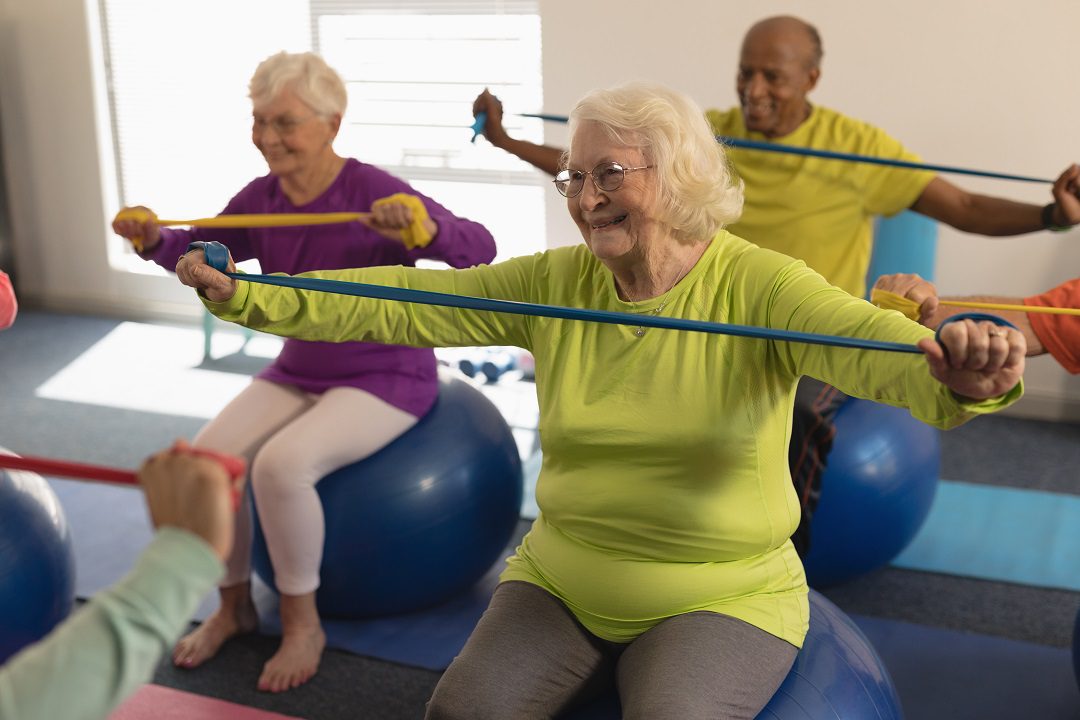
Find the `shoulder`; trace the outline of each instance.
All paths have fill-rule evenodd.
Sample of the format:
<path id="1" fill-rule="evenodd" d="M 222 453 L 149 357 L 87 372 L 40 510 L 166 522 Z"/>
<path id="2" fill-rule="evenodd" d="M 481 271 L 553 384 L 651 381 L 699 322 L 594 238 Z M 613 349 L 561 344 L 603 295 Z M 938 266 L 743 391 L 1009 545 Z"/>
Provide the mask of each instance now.
<path id="1" fill-rule="evenodd" d="M 846 150 L 870 154 L 876 148 L 900 146 L 899 142 L 884 130 L 868 122 L 854 118 L 827 107 L 815 106 L 814 111 L 809 121 L 811 125 L 811 144 L 824 143 L 830 150 Z"/>
<path id="2" fill-rule="evenodd" d="M 549 278 L 555 282 L 569 282 L 593 271 L 600 264 L 584 244 L 554 248 L 533 254 L 512 258 L 500 264 L 515 264 L 523 268 L 528 268 L 531 275 L 536 278 Z"/>
<path id="3" fill-rule="evenodd" d="M 234 197 L 238 199 L 260 197 L 264 197 L 276 191 L 278 184 L 277 178 L 273 175 L 269 174 L 255 178 L 242 188 Z"/>
<path id="4" fill-rule="evenodd" d="M 740 108 L 733 107 L 726 110 L 714 109 L 709 109 L 705 111 L 705 115 L 708 122 L 714 133 L 718 135 L 730 135 L 738 133 L 742 127 L 742 116 Z"/>
<path id="5" fill-rule="evenodd" d="M 402 192 L 415 195 L 419 194 L 405 181 L 379 167 L 362 162 L 354 158 L 348 158 L 332 188 L 331 195 L 336 203 L 356 204 L 365 207 L 376 199 L 389 196 L 395 193 Z"/>
<path id="6" fill-rule="evenodd" d="M 803 261 L 773 250 L 761 247 L 751 242 L 724 230 L 715 237 L 714 242 L 721 243 L 716 256 L 714 269 L 722 278 L 721 284 L 748 289 L 753 288 L 756 293 L 761 293 L 788 277 L 806 272 L 813 273 Z"/>

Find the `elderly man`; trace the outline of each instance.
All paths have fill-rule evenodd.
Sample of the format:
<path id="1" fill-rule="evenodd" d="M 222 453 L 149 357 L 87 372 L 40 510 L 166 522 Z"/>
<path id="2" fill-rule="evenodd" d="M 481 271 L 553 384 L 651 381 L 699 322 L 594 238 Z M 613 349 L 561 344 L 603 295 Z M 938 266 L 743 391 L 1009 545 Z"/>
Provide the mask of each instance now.
<path id="1" fill-rule="evenodd" d="M 1071 164 L 1054 183 L 1052 202 L 1041 206 L 967 192 L 931 172 L 733 148 L 728 152 L 738 173 L 745 180 L 745 203 L 742 217 L 728 229 L 754 243 L 801 259 L 831 282 L 857 296 L 863 296 L 872 247 L 873 215 L 891 215 L 910 209 L 967 232 L 997 236 L 1067 228 L 1080 223 L 1080 167 Z M 740 105 L 726 111 L 710 110 L 706 113 L 715 135 L 910 161 L 920 160 L 882 130 L 810 102 L 807 97 L 820 79 L 823 45 L 815 27 L 796 17 L 781 16 L 764 19 L 751 27 L 743 40 L 736 84 Z M 808 550 L 810 516 L 815 505 L 824 464 L 834 432 L 831 420 L 845 397 L 833 388 L 804 377 L 797 396 L 789 455 L 792 476 L 803 505 L 804 521 L 793 540 L 802 555 Z M 484 133 L 490 142 L 552 175 L 558 172 L 562 150 L 509 137 L 502 124 L 502 105 L 487 89 L 474 102 L 473 113 L 487 112 Z"/>
<path id="2" fill-rule="evenodd" d="M 1064 229 L 1080 223 L 1080 166 L 1070 165 L 1056 180 L 1049 205 L 1035 205 L 966 192 L 932 172 L 732 148 L 729 156 L 746 184 L 743 216 L 729 230 L 762 246 L 802 259 L 832 282 L 856 296 L 863 296 L 872 245 L 872 217 L 910 209 L 963 231 L 992 236 L 1017 235 L 1047 229 Z M 752 26 L 743 40 L 736 85 L 741 106 L 724 111 L 706 111 L 716 135 L 916 162 L 920 159 L 880 129 L 812 103 L 807 98 L 820 79 L 823 48 L 817 29 L 799 18 L 782 16 L 765 19 Z M 552 175 L 558 171 L 562 149 L 537 145 L 509 137 L 502 125 L 502 107 L 497 98 L 485 90 L 474 102 L 474 113 L 487 112 L 484 132 L 490 142 Z"/>

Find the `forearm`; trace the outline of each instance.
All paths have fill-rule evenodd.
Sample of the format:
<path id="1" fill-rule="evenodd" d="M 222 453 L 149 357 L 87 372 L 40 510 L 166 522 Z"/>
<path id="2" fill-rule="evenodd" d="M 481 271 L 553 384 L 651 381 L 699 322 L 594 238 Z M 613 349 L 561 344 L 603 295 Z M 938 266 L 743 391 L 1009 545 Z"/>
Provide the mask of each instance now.
<path id="1" fill-rule="evenodd" d="M 926 187 L 912 206 L 911 209 L 962 231 L 989 236 L 1012 236 L 1044 230 L 1041 206 L 992 196 L 970 193 L 936 176 Z"/>
<path id="2" fill-rule="evenodd" d="M 973 312 L 980 310 L 962 306 L 945 304 L 949 301 L 987 303 L 1015 305 L 1024 305 L 1022 298 L 994 296 L 942 297 L 936 310 L 930 317 L 922 318 L 921 322 L 928 327 L 935 329 L 947 318 L 957 314 Z M 1016 326 L 1023 334 L 1027 343 L 1027 356 L 1041 355 L 1047 351 L 1034 330 L 1028 313 L 1019 311 L 993 309 L 985 311 L 1010 322 Z"/>
<path id="3" fill-rule="evenodd" d="M 787 352 L 794 374 L 811 376 L 834 385 L 847 394 L 909 409 L 912 415 L 925 423 L 944 429 L 957 426 L 979 414 L 996 411 L 1015 402 L 1023 392 L 1019 383 L 1009 392 L 982 400 L 964 400 L 932 376 L 926 360 L 918 354 L 857 351 L 849 349 L 798 343 L 787 343 L 782 346 Z M 898 313 L 880 310 L 835 288 L 825 286 L 819 276 L 794 267 L 779 293 L 774 294 L 772 322 L 782 321 L 781 328 L 913 345 L 930 335 L 930 330 Z"/>
<path id="4" fill-rule="evenodd" d="M 980 235 L 1001 237 L 1019 235 L 1043 230 L 1042 206 L 984 195 L 967 194 L 963 201 L 946 208 L 926 208 L 921 199 L 914 204 L 912 209 L 932 217 L 961 231 Z"/>
<path id="5" fill-rule="evenodd" d="M 223 573 L 223 565 L 207 544 L 190 533 L 168 528 L 159 533 L 128 576 L 96 597 L 41 642 L 25 650 L 0 669 L 0 717 L 9 720 L 25 718 L 64 718 L 68 720 L 106 717 L 110 711 L 150 678 L 159 660 L 185 628 L 202 597 L 211 590 Z"/>
<path id="6" fill-rule="evenodd" d="M 229 300 L 219 303 L 203 300 L 209 311 L 221 319 L 273 334 L 310 341 L 333 342 L 361 341 L 422 347 L 505 345 L 527 346 L 528 323 L 522 316 L 451 308 L 425 304 L 384 300 L 276 286 L 239 280 L 235 294 Z M 436 270 L 400 267 L 378 267 L 316 272 L 297 275 L 297 279 L 341 281 L 479 297 L 522 300 L 521 290 L 507 282 L 506 263 L 463 270 Z"/>
<path id="7" fill-rule="evenodd" d="M 527 141 L 515 139 L 508 136 L 493 144 L 554 177 L 560 169 L 560 161 L 563 153 L 562 149 L 544 145 L 539 145 Z"/>

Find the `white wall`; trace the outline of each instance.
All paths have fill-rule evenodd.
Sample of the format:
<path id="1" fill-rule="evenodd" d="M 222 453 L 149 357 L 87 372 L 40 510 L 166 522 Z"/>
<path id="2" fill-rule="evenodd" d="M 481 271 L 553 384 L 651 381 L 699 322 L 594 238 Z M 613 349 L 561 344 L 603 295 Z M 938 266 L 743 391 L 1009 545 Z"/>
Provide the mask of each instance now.
<path id="1" fill-rule="evenodd" d="M 663 3 L 641 0 L 542 0 L 546 111 L 565 114 L 583 91 L 633 78 L 653 79 L 680 88 L 708 106 L 726 107 L 735 104 L 734 79 L 740 39 L 748 26 L 761 17 L 782 12 L 796 13 L 814 22 L 823 35 L 826 53 L 821 81 L 812 99 L 884 127 L 929 162 L 1053 178 L 1070 162 L 1080 159 L 1080 90 L 1073 39 L 1080 24 L 1080 1 L 1060 0 L 990 3 L 973 0 L 908 0 L 900 11 L 895 4 L 868 0 L 820 0 L 812 4 L 772 0 L 744 3 L 691 0 Z M 112 271 L 106 260 L 107 225 L 113 211 L 101 178 L 109 156 L 97 147 L 95 69 L 85 0 L 0 0 L 0 115 L 20 290 L 26 300 L 60 308 L 195 317 L 199 308 L 173 280 Z M 969 237 L 943 227 L 938 250 L 938 285 L 944 293 L 1032 294 L 1077 274 L 1080 263 L 1080 231 L 997 240 Z M 1080 418 L 1080 380 L 1069 377 L 1051 361 L 1042 357 L 1029 364 L 1028 394 L 1017 412 L 1046 417 Z M 958 178 L 953 181 L 970 189 L 1042 204 L 1050 198 L 1047 186 Z M 546 210 L 553 245 L 578 241 L 561 202 L 552 196 Z M 565 142 L 561 127 L 552 126 L 548 142 Z"/>

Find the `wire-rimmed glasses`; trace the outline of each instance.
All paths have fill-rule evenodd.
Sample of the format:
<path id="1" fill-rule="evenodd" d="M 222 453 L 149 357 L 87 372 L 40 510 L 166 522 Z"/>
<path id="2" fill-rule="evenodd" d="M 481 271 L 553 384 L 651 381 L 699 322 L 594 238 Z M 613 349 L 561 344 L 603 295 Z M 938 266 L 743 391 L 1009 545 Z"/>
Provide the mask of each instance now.
<path id="1" fill-rule="evenodd" d="M 588 172 L 571 169 L 565 169 L 557 173 L 553 181 L 558 192 L 565 197 L 572 198 L 580 194 L 584 186 L 586 176 L 591 177 L 595 187 L 599 190 L 605 192 L 612 192 L 618 190 L 622 185 L 625 179 L 625 175 L 630 172 L 652 168 L 655 166 L 650 165 L 627 168 L 616 162 L 605 162 L 598 165 Z"/>

